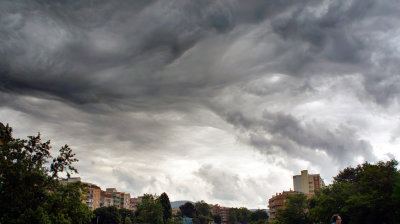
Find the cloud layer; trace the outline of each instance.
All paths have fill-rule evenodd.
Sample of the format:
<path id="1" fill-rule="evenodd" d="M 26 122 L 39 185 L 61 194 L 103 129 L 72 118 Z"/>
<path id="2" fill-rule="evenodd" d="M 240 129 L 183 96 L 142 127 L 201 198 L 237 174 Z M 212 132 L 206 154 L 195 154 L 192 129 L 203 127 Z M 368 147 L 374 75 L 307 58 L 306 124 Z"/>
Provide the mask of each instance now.
<path id="1" fill-rule="evenodd" d="M 10 124 L 21 137 L 40 131 L 58 146 L 68 142 L 77 153 L 80 160 L 78 167 L 83 178 L 106 187 L 116 186 L 134 195 L 167 192 L 172 199 L 202 200 L 231 206 L 266 207 L 268 197 L 277 192 L 291 188 L 291 176 L 305 169 L 319 173 L 329 181 L 341 168 L 361 162 L 400 157 L 398 150 L 400 144 L 399 133 L 400 55 L 399 2 L 389 0 L 316 1 L 230 0 L 191 2 L 181 0 L 161 1 L 138 1 L 75 1 L 71 2 L 25 1 L 4 1 L 0 3 L 0 110 L 1 122 Z"/>

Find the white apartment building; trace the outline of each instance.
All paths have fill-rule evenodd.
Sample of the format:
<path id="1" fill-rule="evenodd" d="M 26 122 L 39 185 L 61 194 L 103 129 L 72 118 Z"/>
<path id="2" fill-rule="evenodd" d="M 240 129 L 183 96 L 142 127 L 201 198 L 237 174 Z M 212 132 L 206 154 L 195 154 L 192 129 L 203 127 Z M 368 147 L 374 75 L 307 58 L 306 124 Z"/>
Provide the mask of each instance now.
<path id="1" fill-rule="evenodd" d="M 293 180 L 294 190 L 295 191 L 301 192 L 305 194 L 314 194 L 314 192 L 321 189 L 325 185 L 323 180 L 320 176 L 320 174 L 308 174 L 308 170 L 301 170 L 301 175 L 297 175 L 293 176 Z"/>

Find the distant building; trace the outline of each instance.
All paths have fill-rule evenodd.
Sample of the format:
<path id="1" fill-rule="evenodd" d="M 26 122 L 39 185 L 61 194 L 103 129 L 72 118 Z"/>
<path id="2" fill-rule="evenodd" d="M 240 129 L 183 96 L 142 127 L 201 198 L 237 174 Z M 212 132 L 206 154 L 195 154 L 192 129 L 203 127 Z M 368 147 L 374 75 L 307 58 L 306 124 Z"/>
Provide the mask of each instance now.
<path id="1" fill-rule="evenodd" d="M 100 208 L 101 204 L 101 188 L 98 186 L 93 184 L 87 183 L 87 191 L 85 197 L 86 195 L 86 203 L 88 206 L 92 211 L 98 208 Z"/>
<path id="2" fill-rule="evenodd" d="M 72 177 L 68 178 L 61 178 L 60 182 L 64 184 L 71 183 L 81 182 L 81 178 L 79 177 Z"/>
<path id="3" fill-rule="evenodd" d="M 88 205 L 88 206 L 92 211 L 102 206 L 101 195 L 101 188 L 98 186 L 94 184 L 85 182 L 82 182 L 80 177 L 72 177 L 68 178 L 63 178 L 59 181 L 63 184 L 73 183 L 80 182 L 87 185 L 86 188 L 86 192 L 83 194 L 85 198 L 86 199 L 82 202 Z"/>
<path id="4" fill-rule="evenodd" d="M 114 206 L 118 208 L 124 208 L 129 209 L 130 207 L 130 194 L 128 193 L 123 192 L 119 192 L 115 189 L 117 188 L 106 188 L 106 190 L 104 196 L 104 206 L 109 207 L 106 205 L 111 204 L 113 204 L 109 206 Z M 108 200 L 111 200 L 112 197 L 112 202 Z"/>
<path id="5" fill-rule="evenodd" d="M 118 192 L 116 188 L 106 188 L 106 191 L 102 191 L 100 187 L 92 183 L 88 183 L 82 182 L 87 185 L 87 191 L 85 194 L 86 200 L 83 201 L 83 203 L 87 204 L 90 209 L 94 210 L 101 207 L 107 207 L 114 206 L 118 208 L 122 208 L 129 209 L 135 212 L 137 202 L 139 202 L 141 198 L 137 198 L 138 201 L 133 200 L 134 204 L 132 206 L 130 195 L 129 193 L 122 192 Z M 61 179 L 60 182 L 64 184 L 77 182 L 81 181 L 81 177 L 72 177 L 74 178 Z"/>
<path id="6" fill-rule="evenodd" d="M 283 192 L 278 194 L 278 193 L 270 198 L 268 208 L 269 206 L 269 220 L 271 221 L 276 219 L 276 213 L 280 210 L 285 208 L 285 204 L 287 200 L 287 196 L 290 195 L 299 194 L 300 192 L 289 190 L 291 191 L 283 191 Z"/>
<path id="7" fill-rule="evenodd" d="M 101 191 L 101 207 L 110 207 L 114 205 L 113 197 L 112 194 L 107 194 L 106 191 Z"/>
<path id="8" fill-rule="evenodd" d="M 210 211 L 213 216 L 219 215 L 221 218 L 221 222 L 224 223 L 228 223 L 229 221 L 229 208 L 225 207 L 222 207 L 217 204 L 214 205 L 210 204 L 209 206 Z"/>
<path id="9" fill-rule="evenodd" d="M 221 207 L 220 210 L 221 222 L 224 223 L 228 223 L 229 221 L 229 208 L 225 207 Z"/>
<path id="10" fill-rule="evenodd" d="M 293 176 L 293 180 L 294 190 L 295 191 L 301 192 L 305 194 L 314 194 L 315 191 L 319 190 L 324 186 L 325 186 L 323 179 L 321 178 L 319 174 L 308 174 L 308 170 L 301 170 L 301 175 L 297 175 Z"/>
<path id="11" fill-rule="evenodd" d="M 130 198 L 130 201 L 129 210 L 133 211 L 133 212 L 137 210 L 138 199 L 136 198 Z"/>

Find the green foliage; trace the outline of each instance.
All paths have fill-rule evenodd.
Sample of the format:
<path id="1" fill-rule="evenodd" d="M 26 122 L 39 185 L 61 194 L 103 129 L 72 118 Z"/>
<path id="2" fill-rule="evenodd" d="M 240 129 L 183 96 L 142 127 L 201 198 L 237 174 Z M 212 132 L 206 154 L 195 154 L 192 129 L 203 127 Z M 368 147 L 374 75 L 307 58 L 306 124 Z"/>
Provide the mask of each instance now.
<path id="1" fill-rule="evenodd" d="M 52 157 L 50 153 L 51 148 L 50 141 L 42 142 L 39 134 L 36 136 L 29 136 L 28 140 L 20 139 L 14 139 L 12 136 L 12 129 L 7 125 L 6 127 L 0 123 L 0 181 L 1 185 L 0 194 L 0 223 L 82 223 L 89 222 L 92 216 L 92 212 L 82 202 L 82 195 L 83 187 L 80 183 L 64 185 L 60 184 L 58 175 L 63 172 L 69 177 L 71 172 L 78 172 L 72 165 L 77 160 L 71 149 L 66 145 L 59 150 L 59 155 L 50 162 L 49 161 Z"/>
<path id="2" fill-rule="evenodd" d="M 180 217 L 174 217 L 172 218 L 167 220 L 167 224 L 183 224 L 182 218 Z"/>
<path id="3" fill-rule="evenodd" d="M 307 202 L 307 198 L 304 194 L 300 193 L 301 194 L 288 195 L 287 197 L 287 201 L 285 204 L 285 209 L 280 210 L 277 212 L 276 219 L 280 224 L 304 224 L 308 223 L 308 221 L 306 215 Z"/>
<path id="4" fill-rule="evenodd" d="M 195 206 L 194 204 L 195 209 L 199 215 L 205 216 L 207 217 L 211 217 L 210 207 L 209 204 L 204 201 L 199 201 L 195 203 Z"/>
<path id="5" fill-rule="evenodd" d="M 221 221 L 221 216 L 220 215 L 216 215 L 212 217 L 214 218 L 213 219 L 216 224 L 221 224 L 222 220 Z"/>
<path id="6" fill-rule="evenodd" d="M 350 187 L 351 183 L 336 183 L 322 189 L 322 190 L 316 192 L 314 196 L 309 200 L 309 210 L 308 217 L 316 222 L 321 222 L 326 223 L 330 222 L 330 219 L 333 214 L 340 214 L 343 219 L 347 220 L 346 214 L 343 214 L 342 209 L 346 201 L 354 192 L 352 192 Z"/>
<path id="7" fill-rule="evenodd" d="M 130 210 L 125 208 L 120 208 L 122 209 L 118 209 L 118 213 L 121 215 L 121 219 L 125 222 L 123 223 L 129 222 L 133 223 L 134 217 L 134 212 Z"/>
<path id="8" fill-rule="evenodd" d="M 195 215 L 196 214 L 193 220 L 194 223 L 204 224 L 208 224 L 210 222 L 214 220 L 211 215 L 210 208 L 210 206 L 204 201 L 199 201 L 194 204 L 195 211 Z"/>
<path id="9" fill-rule="evenodd" d="M 179 207 L 181 212 L 184 217 L 194 218 L 196 215 L 196 210 L 193 204 L 189 202 L 187 202 L 183 205 L 182 205 Z"/>
<path id="10" fill-rule="evenodd" d="M 132 224 L 132 222 L 130 218 L 129 217 L 125 217 L 124 221 L 125 219 L 124 224 Z"/>
<path id="11" fill-rule="evenodd" d="M 163 216 L 164 215 L 163 211 L 163 207 L 160 202 L 157 198 L 157 197 L 150 194 L 146 194 L 142 197 L 142 201 L 137 205 L 137 209 L 135 213 L 137 223 L 147 223 L 158 224 L 162 224 L 164 223 Z"/>
<path id="12" fill-rule="evenodd" d="M 168 219 L 172 218 L 172 210 L 170 202 L 168 195 L 164 192 L 165 193 L 162 193 L 158 199 L 160 202 L 163 208 L 163 219 L 164 223 L 167 223 Z"/>
<path id="13" fill-rule="evenodd" d="M 95 216 L 92 221 L 93 224 L 106 224 L 110 223 L 117 224 L 122 224 L 122 217 L 118 210 L 118 208 L 114 206 L 110 206 L 112 207 L 104 207 L 98 208 L 95 210 L 94 211 Z"/>
<path id="14" fill-rule="evenodd" d="M 266 211 L 265 210 L 257 209 L 257 210 L 251 213 L 249 219 L 249 223 L 254 224 L 260 224 L 265 223 L 267 222 L 269 217 Z"/>
<path id="15" fill-rule="evenodd" d="M 350 224 L 355 223 L 400 223 L 400 204 L 398 198 L 398 188 L 400 174 L 396 167 L 399 164 L 394 159 L 385 163 L 381 162 L 374 164 L 365 163 L 354 168 L 347 168 L 340 172 L 334 179 L 334 183 L 318 192 L 309 202 L 310 209 L 308 217 L 315 222 L 328 222 L 331 215 L 336 213 L 340 214 L 343 220 Z"/>
<path id="16" fill-rule="evenodd" d="M 105 224 L 109 223 L 118 224 L 122 224 L 133 223 L 134 219 L 134 213 L 130 210 L 123 208 L 119 209 L 114 206 L 110 206 L 112 207 L 105 207 L 97 208 L 94 212 L 95 216 L 92 220 L 91 224 Z"/>
<path id="17" fill-rule="evenodd" d="M 238 223 L 242 224 L 246 224 L 250 221 L 249 220 L 251 213 L 247 208 L 242 207 L 240 208 L 230 208 L 229 211 L 229 222 L 237 224 Z"/>

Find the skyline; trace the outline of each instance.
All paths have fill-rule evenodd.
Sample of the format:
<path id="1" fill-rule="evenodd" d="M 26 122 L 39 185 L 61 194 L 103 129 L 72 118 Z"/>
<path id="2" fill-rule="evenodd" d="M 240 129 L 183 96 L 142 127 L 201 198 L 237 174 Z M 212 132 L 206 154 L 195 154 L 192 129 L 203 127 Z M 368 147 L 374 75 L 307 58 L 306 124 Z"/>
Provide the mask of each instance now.
<path id="1" fill-rule="evenodd" d="M 392 0 L 313 1 L 233 0 L 190 2 L 181 0 L 161 1 L 107 1 L 94 0 L 69 2 L 23 1 L 0 1 L 0 121 L 13 127 L 15 137 L 23 138 L 41 132 L 43 140 L 51 139 L 54 150 L 68 143 L 80 161 L 76 164 L 81 178 L 104 187 L 119 186 L 119 190 L 137 195 L 167 192 L 171 201 L 186 200 L 197 201 L 201 200 L 230 207 L 265 208 L 271 195 L 292 188 L 292 177 L 307 169 L 311 173 L 319 173 L 328 185 L 340 169 L 367 161 L 374 162 L 381 160 L 400 159 L 400 76 L 399 72 L 400 56 L 400 2 Z"/>

